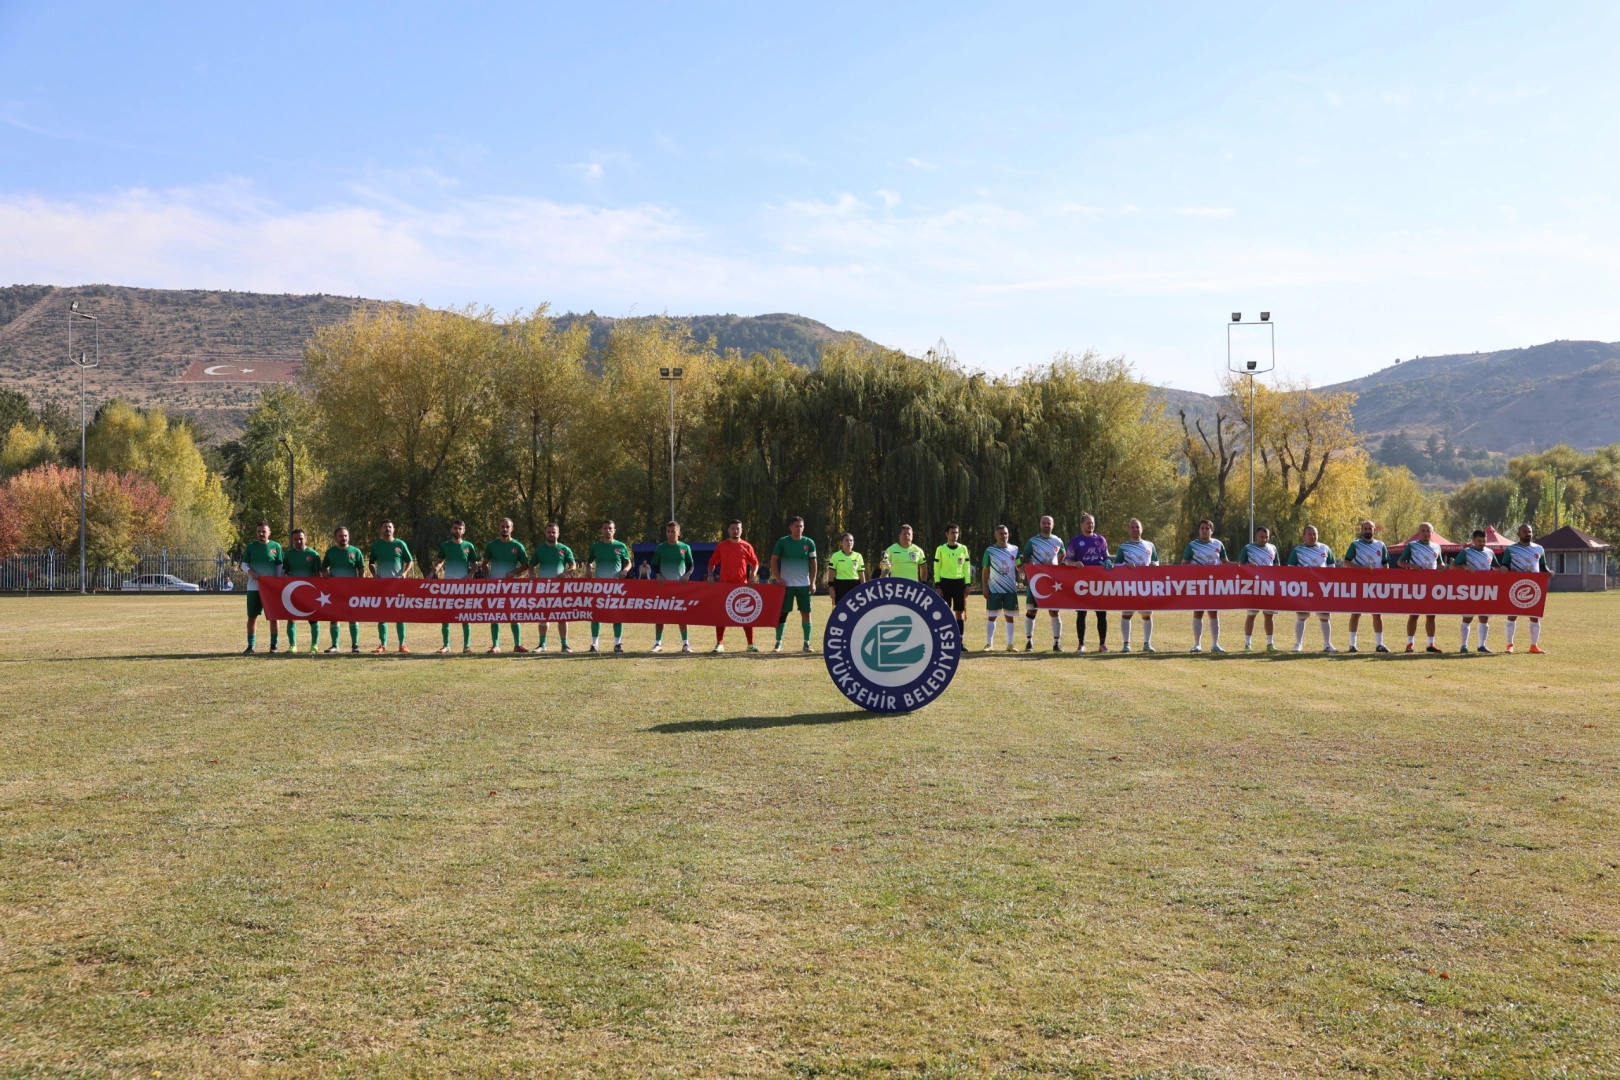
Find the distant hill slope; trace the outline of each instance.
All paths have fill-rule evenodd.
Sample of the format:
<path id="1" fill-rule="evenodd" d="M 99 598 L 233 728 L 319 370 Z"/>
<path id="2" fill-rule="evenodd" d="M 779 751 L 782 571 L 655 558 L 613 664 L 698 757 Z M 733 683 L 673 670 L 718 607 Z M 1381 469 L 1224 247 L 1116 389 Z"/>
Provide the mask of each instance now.
<path id="1" fill-rule="evenodd" d="M 1374 438 L 1400 431 L 1417 441 L 1449 430 L 1455 443 L 1513 455 L 1564 442 L 1585 450 L 1620 441 L 1620 342 L 1556 341 L 1532 347 L 1494 352 L 1424 357 L 1396 364 L 1361 378 L 1321 388 L 1356 393 L 1355 419 L 1358 431 Z M 1214 414 L 1217 399 L 1207 395 L 1169 389 L 1162 391 L 1172 416 L 1182 407 L 1193 417 Z"/>
<path id="2" fill-rule="evenodd" d="M 876 344 L 858 333 L 837 331 L 813 319 L 788 313 L 775 313 L 757 316 L 717 315 L 681 316 L 675 318 L 689 326 L 695 338 L 701 341 L 714 337 L 719 351 L 736 350 L 745 355 L 776 350 L 794 362 L 806 366 L 814 366 L 818 361 L 822 347 L 836 341 L 852 341 L 859 345 L 877 348 Z M 599 350 L 605 346 L 612 329 L 619 319 L 598 315 L 593 312 L 582 315 L 569 313 L 556 317 L 559 325 L 568 325 L 582 320 L 590 322 L 592 347 Z"/>
<path id="3" fill-rule="evenodd" d="M 79 373 L 66 362 L 68 305 L 78 299 L 83 310 L 100 316 L 102 367 L 92 374 L 92 402 L 117 395 L 143 405 L 156 404 L 191 417 L 218 438 L 236 433 L 260 391 L 256 385 L 178 381 L 193 361 L 299 360 L 305 340 L 315 329 L 342 321 L 368 300 L 319 294 L 301 296 L 206 290 L 164 290 L 95 285 L 78 287 L 26 286 L 0 287 L 0 384 L 24 390 L 35 403 L 53 397 L 77 404 Z M 842 333 L 812 319 L 787 313 L 758 316 L 714 315 L 683 317 L 700 340 L 714 336 L 720 349 L 736 348 L 746 353 L 776 349 L 800 364 L 814 364 L 824 343 L 846 338 L 871 345 L 859 334 Z M 615 320 L 592 313 L 563 315 L 558 321 L 590 320 L 594 346 L 604 345 Z M 93 348 L 94 324 L 80 320 L 74 331 L 74 350 Z"/>
<path id="4" fill-rule="evenodd" d="M 0 379 L 7 386 L 24 390 L 36 404 L 51 396 L 78 405 L 79 372 L 67 363 L 67 309 L 74 300 L 101 321 L 101 367 L 92 373 L 91 403 L 117 395 L 142 405 L 157 404 L 192 417 L 216 436 L 234 433 L 259 395 L 259 387 L 248 384 L 214 384 L 177 381 L 193 360 L 299 360 L 305 340 L 315 328 L 342 321 L 364 300 L 318 294 L 300 296 L 204 290 L 163 290 L 94 285 L 81 287 L 17 286 L 0 289 Z M 95 325 L 81 319 L 74 328 L 74 352 L 93 349 Z"/>

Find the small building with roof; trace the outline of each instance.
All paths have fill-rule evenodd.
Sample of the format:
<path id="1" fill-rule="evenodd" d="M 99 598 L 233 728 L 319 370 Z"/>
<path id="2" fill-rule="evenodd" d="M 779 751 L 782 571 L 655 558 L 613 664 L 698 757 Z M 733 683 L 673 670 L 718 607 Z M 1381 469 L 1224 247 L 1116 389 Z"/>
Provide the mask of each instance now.
<path id="1" fill-rule="evenodd" d="M 1553 591 L 1606 591 L 1608 586 L 1608 561 L 1610 545 L 1587 533 L 1572 526 L 1564 526 L 1537 540 L 1545 550 L 1550 574 L 1549 588 Z"/>

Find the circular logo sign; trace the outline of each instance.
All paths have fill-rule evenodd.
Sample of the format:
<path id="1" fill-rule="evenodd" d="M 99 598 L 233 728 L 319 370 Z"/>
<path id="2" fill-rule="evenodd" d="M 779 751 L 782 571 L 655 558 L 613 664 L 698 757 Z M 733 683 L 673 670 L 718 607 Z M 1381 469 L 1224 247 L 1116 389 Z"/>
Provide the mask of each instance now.
<path id="1" fill-rule="evenodd" d="M 837 688 L 855 704 L 875 712 L 901 712 L 917 709 L 938 697 L 951 682 L 960 659 L 962 643 L 956 622 L 945 601 L 930 587 L 909 580 L 887 577 L 866 583 L 848 593 L 836 607 L 824 633 L 823 650 L 827 668 Z"/>
<path id="2" fill-rule="evenodd" d="M 1509 591 L 1509 600 L 1515 606 L 1521 609 L 1528 609 L 1534 607 L 1542 599 L 1542 589 L 1539 583 L 1528 579 L 1523 579 L 1513 584 Z"/>
<path id="3" fill-rule="evenodd" d="M 725 610 L 728 617 L 742 625 L 751 625 L 760 615 L 764 607 L 762 598 L 757 590 L 747 587 L 733 589 L 725 601 Z"/>

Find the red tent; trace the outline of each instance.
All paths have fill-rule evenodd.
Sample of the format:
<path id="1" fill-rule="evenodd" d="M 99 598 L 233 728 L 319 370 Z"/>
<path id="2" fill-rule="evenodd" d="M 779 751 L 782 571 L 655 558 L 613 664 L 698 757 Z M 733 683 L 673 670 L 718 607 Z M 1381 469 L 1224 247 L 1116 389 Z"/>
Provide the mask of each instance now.
<path id="1" fill-rule="evenodd" d="M 1487 547 L 1500 552 L 1500 550 L 1516 542 L 1516 540 L 1503 535 L 1493 526 L 1487 525 L 1485 530 Z"/>

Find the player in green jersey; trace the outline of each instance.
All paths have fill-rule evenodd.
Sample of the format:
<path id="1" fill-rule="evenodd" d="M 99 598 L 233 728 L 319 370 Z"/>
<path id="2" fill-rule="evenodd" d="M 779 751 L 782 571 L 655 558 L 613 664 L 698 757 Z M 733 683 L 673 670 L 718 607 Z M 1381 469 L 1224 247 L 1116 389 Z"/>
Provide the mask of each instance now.
<path id="1" fill-rule="evenodd" d="M 946 526 L 945 532 L 946 542 L 936 547 L 933 564 L 936 586 L 953 611 L 958 625 L 959 634 L 965 634 L 966 593 L 972 577 L 972 553 L 967 546 L 959 543 L 960 527 L 954 523 Z"/>
<path id="2" fill-rule="evenodd" d="M 695 560 L 689 546 L 680 540 L 681 528 L 679 521 L 669 520 L 665 527 L 665 539 L 655 550 L 652 567 L 655 579 L 670 581 L 685 581 L 695 567 Z M 661 653 L 664 624 L 658 622 L 655 626 L 655 641 L 651 651 Z M 680 623 L 679 628 L 682 640 L 682 653 L 692 652 L 689 640 L 688 626 Z"/>
<path id="3" fill-rule="evenodd" d="M 476 547 L 465 539 L 466 527 L 464 520 L 458 519 L 449 525 L 450 539 L 442 544 L 433 562 L 433 572 L 436 577 L 447 580 L 463 580 L 473 577 L 478 567 L 479 557 Z M 442 655 L 452 653 L 450 642 L 451 624 L 445 622 L 441 627 L 442 648 L 437 652 Z M 471 623 L 462 622 L 463 654 L 472 652 L 470 643 Z"/>
<path id="4" fill-rule="evenodd" d="M 283 571 L 289 578 L 313 578 L 322 576 L 322 559 L 320 553 L 309 547 L 305 530 L 297 527 L 290 536 L 290 547 L 283 552 Z M 308 622 L 311 638 L 309 652 L 313 654 L 319 651 L 319 621 L 312 618 Z M 297 622 L 290 619 L 287 624 L 288 653 L 296 651 Z"/>
<path id="5" fill-rule="evenodd" d="M 827 558 L 824 584 L 830 586 L 835 606 L 845 595 L 867 579 L 863 555 L 854 550 L 855 538 L 851 532 L 844 532 L 839 539 L 839 547 Z"/>
<path id="6" fill-rule="evenodd" d="M 633 568 L 633 559 L 629 548 L 623 542 L 616 540 L 616 522 L 606 519 L 601 525 L 601 538 L 590 546 L 587 560 L 591 568 L 591 576 L 596 579 L 628 578 Z M 623 623 L 613 623 L 614 653 L 622 653 Z M 590 653 L 599 652 L 600 624 L 592 620 Z"/>
<path id="7" fill-rule="evenodd" d="M 334 532 L 333 543 L 323 555 L 322 566 L 325 576 L 336 578 L 356 578 L 365 576 L 366 564 L 364 553 L 349 543 L 350 535 L 348 528 L 338 527 Z M 338 650 L 339 624 L 332 621 L 329 625 L 330 646 L 325 652 L 335 654 Z M 360 652 L 358 641 L 359 633 L 357 622 L 349 622 L 348 627 L 352 653 Z"/>
<path id="8" fill-rule="evenodd" d="M 380 525 L 380 538 L 370 548 L 370 565 L 373 578 L 404 578 L 414 564 L 414 558 L 406 544 L 395 537 L 395 524 L 386 518 Z M 406 644 L 406 627 L 402 621 L 395 624 L 399 653 L 410 652 Z M 379 644 L 374 653 L 385 653 L 387 649 L 387 623 L 378 623 Z"/>
<path id="9" fill-rule="evenodd" d="M 280 544 L 270 539 L 271 527 L 267 522 L 260 522 L 256 531 L 256 540 L 248 545 L 244 551 L 242 565 L 248 576 L 246 596 L 247 604 L 247 645 L 243 654 L 254 653 L 256 645 L 256 623 L 263 610 L 258 578 L 276 576 L 282 574 L 283 550 Z M 277 622 L 269 619 L 270 635 L 269 652 L 276 653 L 278 646 Z"/>
<path id="10" fill-rule="evenodd" d="M 528 553 L 522 544 L 513 538 L 513 521 L 509 518 L 501 518 L 498 527 L 498 539 L 488 542 L 483 553 L 483 565 L 487 576 L 495 579 L 518 578 L 524 577 L 530 566 Z M 528 649 L 521 644 L 521 625 L 513 622 L 508 624 L 512 636 L 514 653 L 527 653 Z M 488 653 L 500 653 L 500 623 L 490 623 L 491 643 Z"/>
<path id="11" fill-rule="evenodd" d="M 577 560 L 569 547 L 560 543 L 560 526 L 554 522 L 545 527 L 545 543 L 537 546 L 532 554 L 531 577 L 544 579 L 564 577 L 577 566 Z M 546 652 L 549 622 L 541 621 L 538 628 L 539 634 L 538 652 Z M 558 622 L 561 652 L 572 653 L 567 638 L 567 621 Z"/>
<path id="12" fill-rule="evenodd" d="M 800 613 L 804 652 L 811 652 L 811 593 L 818 562 L 815 542 L 804 535 L 804 518 L 796 516 L 788 520 L 788 535 L 778 540 L 773 549 L 770 565 L 773 580 L 781 582 L 786 588 L 776 630 L 774 652 L 781 652 L 786 620 L 793 607 L 797 606 Z"/>

